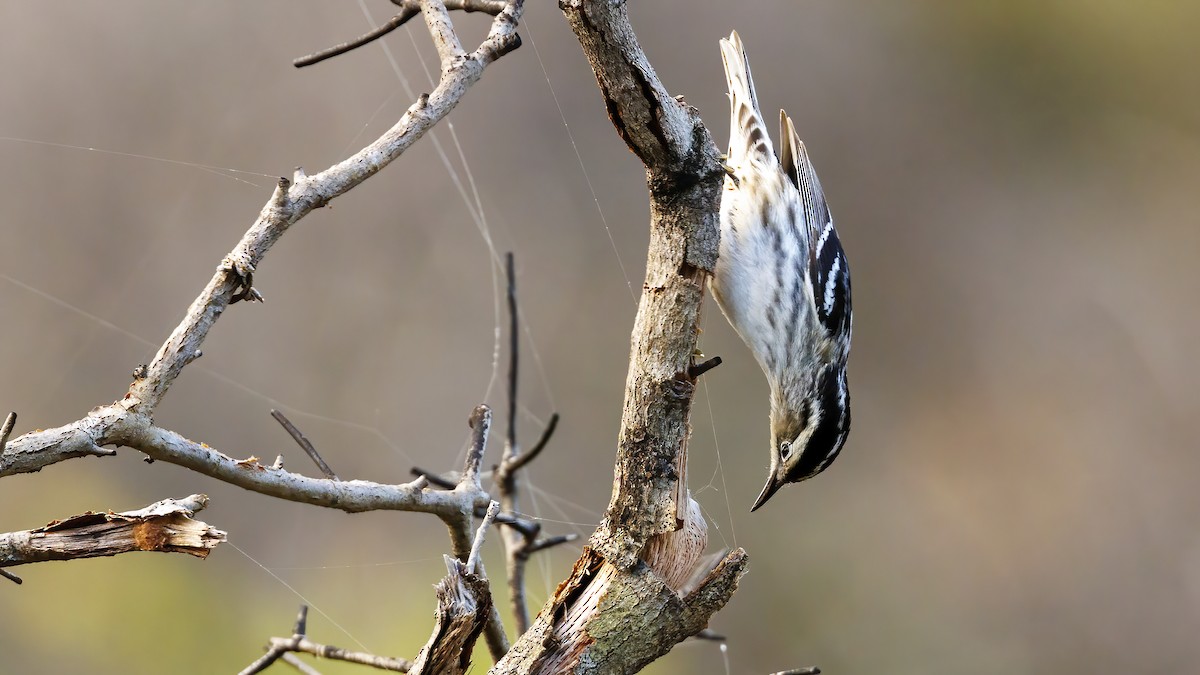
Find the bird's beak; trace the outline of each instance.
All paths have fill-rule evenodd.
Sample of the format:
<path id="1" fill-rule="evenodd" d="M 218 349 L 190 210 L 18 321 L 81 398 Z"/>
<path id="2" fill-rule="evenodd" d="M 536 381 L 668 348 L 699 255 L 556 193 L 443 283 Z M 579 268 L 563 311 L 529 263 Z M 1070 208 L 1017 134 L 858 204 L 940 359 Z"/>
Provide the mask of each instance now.
<path id="1" fill-rule="evenodd" d="M 784 481 L 779 480 L 775 471 L 770 472 L 767 482 L 751 508 L 751 512 L 755 511 L 765 504 L 784 484 Z"/>

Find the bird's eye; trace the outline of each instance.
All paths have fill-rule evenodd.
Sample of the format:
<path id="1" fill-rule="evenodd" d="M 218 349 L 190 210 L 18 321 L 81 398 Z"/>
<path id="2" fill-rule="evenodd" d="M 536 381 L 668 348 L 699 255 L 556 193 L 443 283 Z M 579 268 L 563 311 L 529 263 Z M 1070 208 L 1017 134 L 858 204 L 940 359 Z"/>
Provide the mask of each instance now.
<path id="1" fill-rule="evenodd" d="M 780 450 L 782 458 L 786 460 L 790 457 L 791 453 L 792 447 L 790 442 L 785 441 L 780 444 Z"/>

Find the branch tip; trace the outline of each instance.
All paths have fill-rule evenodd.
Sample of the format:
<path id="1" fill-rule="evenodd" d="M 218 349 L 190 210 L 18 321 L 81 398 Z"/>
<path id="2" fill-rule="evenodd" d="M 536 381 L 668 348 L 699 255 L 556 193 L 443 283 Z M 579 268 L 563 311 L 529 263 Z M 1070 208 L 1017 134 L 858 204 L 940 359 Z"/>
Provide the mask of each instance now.
<path id="1" fill-rule="evenodd" d="M 17 415 L 15 412 L 10 412 L 6 417 L 2 426 L 0 426 L 0 453 L 2 453 L 6 447 L 10 436 L 15 426 Z"/>
<path id="2" fill-rule="evenodd" d="M 467 484 L 477 490 L 481 489 L 480 480 L 480 467 L 487 443 L 491 420 L 491 410 L 487 405 L 481 404 L 475 408 L 469 420 L 469 425 L 473 432 L 470 448 L 465 461 L 464 471 L 460 484 Z"/>
<path id="3" fill-rule="evenodd" d="M 543 433 L 536 444 L 528 451 L 519 455 L 512 460 L 507 468 L 508 472 L 514 472 L 522 468 L 528 464 L 538 456 L 546 446 L 554 433 L 558 424 L 560 417 L 559 413 L 555 412 L 551 416 Z"/>
<path id="4" fill-rule="evenodd" d="M 495 520 L 500 508 L 500 504 L 495 501 L 491 501 L 477 531 L 466 563 L 466 567 L 469 572 L 473 574 L 479 574 L 479 562 L 480 550 L 484 542 L 486 533 L 489 528 Z"/>
<path id="5" fill-rule="evenodd" d="M 335 481 L 341 481 L 323 459 L 309 440 L 280 410 L 272 409 L 269 414 L 276 420 L 311 459 L 326 478 Z M 278 462 L 280 468 L 283 462 Z"/>
<path id="6" fill-rule="evenodd" d="M 689 378 L 693 380 L 697 379 L 705 373 L 722 364 L 722 359 L 719 355 L 700 363 L 689 366 L 688 371 Z"/>
<path id="7" fill-rule="evenodd" d="M 419 467 L 411 467 L 410 474 L 424 479 L 429 483 L 437 487 L 449 490 L 453 490 L 458 484 L 456 481 L 443 477 L 436 473 Z"/>
<path id="8" fill-rule="evenodd" d="M 527 558 L 533 554 L 556 546 L 576 541 L 579 537 L 574 533 L 567 534 L 551 537 L 531 543 L 520 553 Z"/>
<path id="9" fill-rule="evenodd" d="M 306 629 L 308 608 L 307 604 L 301 604 L 299 607 L 298 613 L 293 632 L 295 636 L 302 636 L 306 635 Z"/>

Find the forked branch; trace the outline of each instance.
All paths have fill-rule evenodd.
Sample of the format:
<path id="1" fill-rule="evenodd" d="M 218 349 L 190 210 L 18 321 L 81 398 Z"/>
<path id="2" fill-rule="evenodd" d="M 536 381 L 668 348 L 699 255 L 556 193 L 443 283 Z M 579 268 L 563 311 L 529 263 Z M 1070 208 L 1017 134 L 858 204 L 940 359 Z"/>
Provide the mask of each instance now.
<path id="1" fill-rule="evenodd" d="M 93 410 L 87 417 L 62 427 L 26 434 L 10 441 L 0 454 L 0 476 L 37 471 L 44 467 L 73 457 L 113 454 L 107 445 L 134 447 L 153 459 L 181 465 L 239 486 L 281 498 L 352 510 L 391 508 L 438 511 L 444 499 L 426 494 L 421 485 L 387 486 L 346 480 L 336 484 L 279 470 L 267 470 L 253 457 L 241 461 L 152 424 L 155 409 L 186 365 L 201 355 L 200 347 L 220 315 L 238 298 L 257 297 L 250 292 L 253 273 L 276 241 L 297 221 L 366 180 L 398 157 L 455 107 L 489 64 L 520 44 L 516 31 L 524 0 L 510 0 L 498 11 L 487 36 L 477 49 L 459 58 L 452 69 L 445 70 L 433 91 L 420 97 L 389 131 L 348 159 L 312 176 L 297 170 L 293 180 L 283 178 L 243 238 L 227 256 L 150 364 L 140 369 L 123 400 Z M 448 26 L 445 4 L 429 0 L 418 3 L 432 24 Z"/>

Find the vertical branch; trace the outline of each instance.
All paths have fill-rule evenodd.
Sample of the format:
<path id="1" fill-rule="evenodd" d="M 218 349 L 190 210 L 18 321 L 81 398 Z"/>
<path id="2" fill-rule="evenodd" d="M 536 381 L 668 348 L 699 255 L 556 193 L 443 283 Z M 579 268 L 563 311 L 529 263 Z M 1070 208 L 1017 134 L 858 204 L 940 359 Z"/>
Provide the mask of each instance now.
<path id="1" fill-rule="evenodd" d="M 549 442 L 559 422 L 559 413 L 552 414 L 540 438 L 530 450 L 522 452 L 518 440 L 516 428 L 518 404 L 519 355 L 519 314 L 513 253 L 509 252 L 505 257 L 507 304 L 509 316 L 509 356 L 507 425 L 505 446 L 501 461 L 495 468 L 495 480 L 502 508 L 508 513 L 516 514 L 520 512 L 519 496 L 520 490 L 519 471 L 539 455 Z M 527 562 L 534 553 L 574 540 L 576 535 L 566 535 L 539 540 L 540 526 L 535 522 L 523 522 L 519 521 L 502 524 L 501 532 L 506 554 L 506 574 L 509 591 L 510 608 L 519 633 L 523 634 L 529 629 L 529 619 L 525 580 Z"/>
<path id="2" fill-rule="evenodd" d="M 518 320 L 518 311 L 514 265 L 514 254 L 508 251 L 505 256 L 506 286 L 507 305 L 509 316 L 509 335 L 510 341 L 508 379 L 508 409 L 505 453 L 505 459 L 512 459 L 518 454 L 516 422 L 517 418 L 519 347 Z"/>
<path id="3" fill-rule="evenodd" d="M 481 486 L 480 469 L 487 442 L 491 424 L 491 411 L 489 407 L 481 404 L 474 409 L 469 419 L 472 435 L 471 445 L 465 460 L 463 473 L 455 491 L 485 497 Z M 474 507 L 465 505 L 463 510 L 451 519 L 444 519 L 450 533 L 454 558 L 465 564 L 472 559 L 472 551 L 476 551 L 471 572 L 481 578 L 487 578 L 482 560 L 478 559 L 477 546 L 482 544 L 482 538 L 476 539 L 473 535 L 473 526 Z M 485 609 L 487 616 L 485 635 L 493 659 L 498 660 L 508 651 L 510 645 L 497 609 L 489 600 L 488 605 Z M 484 517 L 484 523 L 488 524 L 496 518 L 496 514 L 490 507 Z"/>
<path id="4" fill-rule="evenodd" d="M 631 350 L 611 500 L 604 519 L 572 571 L 526 633 L 491 671 L 492 675 L 535 673 L 634 673 L 707 625 L 709 618 L 731 598 L 749 560 L 740 548 L 710 568 L 699 561 L 706 539 L 704 520 L 686 492 L 685 471 L 690 409 L 695 388 L 691 374 L 705 280 L 714 268 L 719 240 L 718 219 L 722 173 L 715 144 L 695 109 L 670 95 L 658 79 L 629 24 L 626 3 L 603 0 L 560 0 L 559 4 L 594 71 L 604 105 L 619 136 L 645 165 L 651 201 L 650 240 L 645 281 L 631 337 Z M 698 581 L 681 585 L 681 578 Z"/>
<path id="5" fill-rule="evenodd" d="M 646 166 L 651 202 L 650 241 L 645 282 L 631 338 L 631 354 L 616 464 L 613 496 L 602 524 L 590 542 L 607 560 L 625 569 L 636 563 L 648 539 L 679 529 L 684 513 L 684 474 L 689 413 L 695 386 L 688 374 L 695 348 L 705 280 L 714 268 L 719 237 L 718 216 L 722 174 L 715 145 L 695 109 L 670 95 L 658 79 L 629 24 L 625 4 L 583 0 L 565 0 L 560 5 L 594 71 L 605 106 L 619 135 Z"/>
<path id="6" fill-rule="evenodd" d="M 518 400 L 519 348 L 518 311 L 513 252 L 507 252 L 505 258 L 507 307 L 509 316 L 509 347 L 507 430 L 505 446 L 500 464 L 496 468 L 496 480 L 501 505 L 506 512 L 519 513 L 519 493 L 517 467 L 515 463 L 520 453 L 516 427 Z M 502 526 L 501 532 L 506 554 L 506 577 L 508 586 L 510 606 L 518 632 L 523 634 L 528 628 L 529 620 L 525 591 L 525 568 L 528 557 L 527 550 L 536 538 L 539 527 L 523 533 L 512 526 Z"/>

